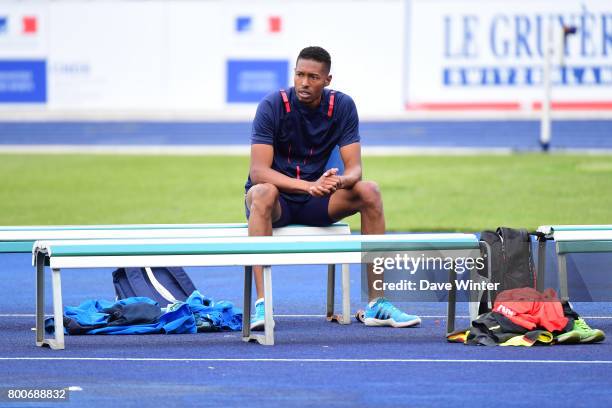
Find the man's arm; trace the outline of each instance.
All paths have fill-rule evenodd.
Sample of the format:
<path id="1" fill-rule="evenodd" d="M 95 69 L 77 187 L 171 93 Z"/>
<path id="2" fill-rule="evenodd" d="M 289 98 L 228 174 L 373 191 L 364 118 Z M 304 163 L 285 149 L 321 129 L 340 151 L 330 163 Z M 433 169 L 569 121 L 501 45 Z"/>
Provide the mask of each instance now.
<path id="1" fill-rule="evenodd" d="M 274 153 L 273 142 L 275 129 L 274 118 L 275 116 L 271 101 L 266 99 L 261 102 L 258 106 L 253 124 L 253 128 L 251 138 L 251 151 L 249 175 L 252 183 L 255 184 L 270 183 L 276 186 L 280 191 L 291 193 L 308 193 L 309 186 L 307 181 L 290 178 L 279 172 L 272 169 Z"/>
<path id="2" fill-rule="evenodd" d="M 310 187 L 310 195 L 321 196 L 333 193 L 338 189 L 351 189 L 362 177 L 361 152 L 360 143 L 356 142 L 344 146 L 340 148 L 340 152 L 345 168 L 344 175 L 340 176 L 337 175 L 338 168 L 328 169 L 315 184 Z"/>
<path id="3" fill-rule="evenodd" d="M 253 184 L 270 183 L 274 185 L 281 191 L 289 193 L 308 193 L 311 183 L 307 181 L 291 178 L 271 168 L 273 160 L 273 146 L 265 144 L 251 144 L 251 151 L 250 177 Z"/>
<path id="4" fill-rule="evenodd" d="M 344 164 L 345 169 L 343 175 L 339 177 L 340 179 L 338 188 L 349 189 L 353 187 L 356 183 L 362 179 L 362 174 L 361 151 L 360 143 L 356 142 L 340 147 L 340 154 Z"/>

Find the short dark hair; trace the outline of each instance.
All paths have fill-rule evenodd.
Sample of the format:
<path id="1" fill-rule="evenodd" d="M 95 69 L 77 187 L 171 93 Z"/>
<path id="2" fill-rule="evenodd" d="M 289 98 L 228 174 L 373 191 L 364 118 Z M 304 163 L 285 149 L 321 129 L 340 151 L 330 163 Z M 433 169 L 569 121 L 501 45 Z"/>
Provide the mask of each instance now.
<path id="1" fill-rule="evenodd" d="M 310 46 L 301 50 L 297 58 L 296 62 L 301 59 L 312 60 L 325 64 L 328 74 L 331 68 L 331 59 L 330 55 L 326 50 L 321 47 L 315 46 Z"/>

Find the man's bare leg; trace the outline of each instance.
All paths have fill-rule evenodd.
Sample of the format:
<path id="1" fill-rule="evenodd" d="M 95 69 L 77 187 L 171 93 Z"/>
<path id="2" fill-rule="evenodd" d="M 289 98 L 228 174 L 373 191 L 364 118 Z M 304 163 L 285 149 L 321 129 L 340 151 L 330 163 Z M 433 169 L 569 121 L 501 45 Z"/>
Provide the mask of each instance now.
<path id="1" fill-rule="evenodd" d="M 248 232 L 249 236 L 272 236 L 272 223 L 281 217 L 281 207 L 278 199 L 279 195 L 279 191 L 277 187 L 272 184 L 265 183 L 256 185 L 250 188 L 246 196 L 246 204 L 250 211 L 248 223 Z M 263 276 L 263 270 L 262 266 L 255 266 L 253 267 L 257 298 L 260 299 L 264 297 Z"/>
<path id="2" fill-rule="evenodd" d="M 342 189 L 335 192 L 330 198 L 329 211 L 330 217 L 335 220 L 341 219 L 359 212 L 361 215 L 361 233 L 365 235 L 385 233 L 385 223 L 383 207 L 380 191 L 376 183 L 369 181 L 359 181 L 350 189 Z M 374 280 L 383 278 L 373 273 L 371 264 L 368 267 L 368 297 L 370 301 L 374 300 L 384 295 L 383 290 L 375 290 L 373 287 Z"/>
<path id="3" fill-rule="evenodd" d="M 361 214 L 361 224 L 362 234 L 385 234 L 384 214 L 381 195 L 376 183 L 364 181 L 360 181 L 354 185 L 352 189 L 342 189 L 335 192 L 330 198 L 329 213 L 331 218 L 337 220 L 358 212 Z M 418 316 L 406 314 L 387 301 L 374 301 L 384 296 L 383 290 L 375 290 L 373 284 L 376 279 L 383 279 L 382 275 L 373 274 L 372 265 L 368 265 L 368 296 L 369 304 L 364 313 L 364 324 L 371 326 L 411 327 L 419 324 L 421 320 Z"/>

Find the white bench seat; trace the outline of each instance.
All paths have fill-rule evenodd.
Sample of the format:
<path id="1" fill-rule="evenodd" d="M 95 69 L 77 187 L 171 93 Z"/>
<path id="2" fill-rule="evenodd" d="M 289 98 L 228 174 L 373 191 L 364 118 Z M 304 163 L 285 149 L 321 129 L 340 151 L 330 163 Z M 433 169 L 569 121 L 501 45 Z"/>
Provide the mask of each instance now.
<path id="1" fill-rule="evenodd" d="M 227 223 L 225 224 L 145 224 L 123 225 L 89 225 L 45 226 L 0 226 L 0 253 L 30 253 L 34 242 L 39 240 L 118 239 L 141 238 L 185 238 L 220 237 L 226 236 L 231 237 L 248 236 L 248 225 L 244 223 Z M 294 235 L 351 235 L 350 229 L 347 223 L 336 223 L 326 227 L 315 227 L 300 225 L 291 225 L 273 230 L 273 235 L 277 236 Z"/>

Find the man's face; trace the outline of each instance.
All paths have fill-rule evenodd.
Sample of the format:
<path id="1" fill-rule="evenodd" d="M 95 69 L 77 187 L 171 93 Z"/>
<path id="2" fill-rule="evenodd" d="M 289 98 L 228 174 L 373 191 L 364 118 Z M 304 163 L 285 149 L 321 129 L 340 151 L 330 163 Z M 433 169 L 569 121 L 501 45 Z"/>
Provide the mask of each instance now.
<path id="1" fill-rule="evenodd" d="M 307 59 L 298 59 L 295 70 L 294 77 L 294 84 L 296 93 L 299 101 L 304 104 L 313 108 L 319 106 L 321 99 L 321 95 L 325 86 L 329 85 L 332 77 L 327 71 L 324 63 Z"/>

